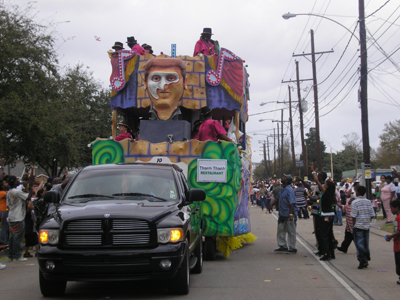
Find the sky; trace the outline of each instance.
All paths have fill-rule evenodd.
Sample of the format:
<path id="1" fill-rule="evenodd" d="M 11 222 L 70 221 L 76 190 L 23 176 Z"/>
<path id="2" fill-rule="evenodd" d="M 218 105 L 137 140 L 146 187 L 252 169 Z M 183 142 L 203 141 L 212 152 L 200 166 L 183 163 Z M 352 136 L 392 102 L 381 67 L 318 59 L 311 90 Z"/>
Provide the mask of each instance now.
<path id="1" fill-rule="evenodd" d="M 249 119 L 246 126 L 248 135 L 252 136 L 253 162 L 262 161 L 261 143 L 266 140 L 278 123 L 271 121 L 280 119 L 283 108 L 285 121 L 289 120 L 288 104 L 277 102 L 288 102 L 289 84 L 293 101 L 298 101 L 296 84 L 282 82 L 296 79 L 295 60 L 299 61 L 300 79 L 312 79 L 312 67 L 309 56 L 292 57 L 292 54 L 311 53 L 310 30 L 314 30 L 315 52 L 334 51 L 317 56 L 317 73 L 321 140 L 327 145 L 327 152 L 337 152 L 343 150 L 342 144 L 344 135 L 354 132 L 361 138 L 361 113 L 358 99 L 360 54 L 359 49 L 358 0 L 249 0 L 245 1 L 229 0 L 198 1 L 186 0 L 155 0 L 151 1 L 123 0 L 118 1 L 106 0 L 89 1 L 81 0 L 52 0 L 24 1 L 0 0 L 5 5 L 17 4 L 22 9 L 32 6 L 29 14 L 39 23 L 48 27 L 50 32 L 57 38 L 56 48 L 61 66 L 73 66 L 80 63 L 88 67 L 103 86 L 108 87 L 111 68 L 107 52 L 116 41 L 125 42 L 128 36 L 134 36 L 140 44 L 151 44 L 156 55 L 161 52 L 170 55 L 171 44 L 177 44 L 177 55 L 193 55 L 194 46 L 204 27 L 212 27 L 213 39 L 218 40 L 221 47 L 229 49 L 244 60 L 249 74 L 250 85 Z M 395 0 L 364 0 L 367 32 L 368 74 L 368 110 L 370 146 L 376 150 L 379 146 L 379 136 L 388 122 L 399 119 L 400 104 L 400 50 L 400 3 Z M 300 94 L 308 103 L 308 111 L 304 113 L 304 133 L 308 132 L 310 127 L 315 127 L 313 81 L 305 80 L 301 82 Z M 293 121 L 296 157 L 301 151 L 298 110 L 294 107 Z M 319 16 L 299 15 L 288 20 L 283 20 L 282 15 L 289 12 L 296 14 L 314 14 Z M 289 139 L 289 122 L 284 122 L 284 132 Z M 273 145 L 273 138 L 268 139 Z"/>

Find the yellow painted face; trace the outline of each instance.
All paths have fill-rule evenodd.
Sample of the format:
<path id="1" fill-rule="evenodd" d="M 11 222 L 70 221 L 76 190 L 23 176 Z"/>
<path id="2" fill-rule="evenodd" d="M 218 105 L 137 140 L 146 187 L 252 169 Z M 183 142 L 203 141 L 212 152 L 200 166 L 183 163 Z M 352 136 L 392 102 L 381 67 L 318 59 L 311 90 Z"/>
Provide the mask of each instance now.
<path id="1" fill-rule="evenodd" d="M 181 99 L 186 88 L 181 71 L 179 67 L 175 67 L 163 68 L 154 67 L 150 69 L 150 72 L 147 79 L 147 81 L 145 84 L 148 91 L 153 104 L 154 110 L 161 109 L 166 109 L 171 108 L 175 109 L 178 105 Z"/>

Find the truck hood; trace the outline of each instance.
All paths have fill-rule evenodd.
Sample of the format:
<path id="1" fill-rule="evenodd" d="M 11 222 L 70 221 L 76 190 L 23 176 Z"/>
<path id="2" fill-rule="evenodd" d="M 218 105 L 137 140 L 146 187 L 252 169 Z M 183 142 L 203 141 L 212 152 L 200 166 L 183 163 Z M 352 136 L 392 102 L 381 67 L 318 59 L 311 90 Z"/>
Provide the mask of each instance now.
<path id="1" fill-rule="evenodd" d="M 98 219 L 108 218 L 112 219 L 117 218 L 135 218 L 150 221 L 156 221 L 172 213 L 178 209 L 176 203 L 168 205 L 161 205 L 153 203 L 120 201 L 90 201 L 86 203 L 75 204 L 71 205 L 67 204 L 60 204 L 57 209 L 57 215 L 63 222 L 74 219 L 93 219 L 100 218 Z"/>

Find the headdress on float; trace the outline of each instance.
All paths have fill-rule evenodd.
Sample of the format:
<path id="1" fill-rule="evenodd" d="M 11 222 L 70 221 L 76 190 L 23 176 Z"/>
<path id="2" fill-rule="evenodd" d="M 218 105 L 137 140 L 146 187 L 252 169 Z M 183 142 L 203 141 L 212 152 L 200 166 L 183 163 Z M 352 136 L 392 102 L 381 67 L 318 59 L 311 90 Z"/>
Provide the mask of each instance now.
<path id="1" fill-rule="evenodd" d="M 193 127 L 196 128 L 196 126 L 203 124 L 202 123 L 202 121 L 200 120 L 196 120 L 194 123 Z"/>
<path id="2" fill-rule="evenodd" d="M 206 115 L 210 114 L 212 110 L 212 108 L 211 110 L 208 106 L 204 106 L 206 107 L 201 108 L 201 115 L 205 116 Z"/>
<path id="3" fill-rule="evenodd" d="M 127 37 L 127 42 L 125 43 L 129 44 L 133 44 L 137 43 L 137 40 L 135 40 L 134 36 L 130 36 L 132 37 Z"/>
<path id="4" fill-rule="evenodd" d="M 202 35 L 206 34 L 213 35 L 212 33 L 212 29 L 210 28 L 203 28 L 203 32 Z"/>
<path id="5" fill-rule="evenodd" d="M 131 127 L 126 120 L 123 121 L 117 124 L 120 126 L 121 126 L 121 125 L 125 127 L 129 130 L 132 131 Z"/>
<path id="6" fill-rule="evenodd" d="M 114 46 L 112 46 L 112 49 L 118 50 L 116 49 L 121 50 L 125 49 L 123 47 L 123 43 L 119 42 L 115 42 Z"/>

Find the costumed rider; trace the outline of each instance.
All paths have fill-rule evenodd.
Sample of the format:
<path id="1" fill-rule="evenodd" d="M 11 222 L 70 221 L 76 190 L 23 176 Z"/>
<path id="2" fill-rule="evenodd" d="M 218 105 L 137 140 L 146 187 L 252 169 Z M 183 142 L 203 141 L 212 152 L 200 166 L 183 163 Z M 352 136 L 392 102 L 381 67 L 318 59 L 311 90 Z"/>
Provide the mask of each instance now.
<path id="1" fill-rule="evenodd" d="M 113 139 L 116 141 L 121 141 L 125 139 L 134 139 L 132 132 L 131 126 L 128 124 L 130 123 L 125 120 L 122 122 L 118 123 L 119 127 L 121 133 Z M 109 139 L 101 138 L 97 137 L 96 140 L 107 140 Z"/>
<path id="2" fill-rule="evenodd" d="M 145 55 L 146 53 L 145 49 L 137 43 L 137 40 L 135 40 L 134 36 L 130 36 L 132 37 L 127 37 L 127 43 L 129 47 L 130 47 L 132 51 L 137 51 L 135 52 L 139 55 Z"/>
<path id="3" fill-rule="evenodd" d="M 118 51 L 120 50 L 124 50 L 123 45 L 123 43 L 117 41 L 117 43 L 116 41 L 113 47 L 112 45 L 112 49 L 113 49 L 116 51 L 110 50 L 107 51 L 110 60 L 113 54 L 117 54 L 118 56 Z"/>
<path id="4" fill-rule="evenodd" d="M 154 56 L 155 58 L 155 55 L 153 53 L 152 46 L 145 43 L 146 44 L 142 44 L 142 46 L 145 50 L 147 54 L 148 53 Z"/>
<path id="5" fill-rule="evenodd" d="M 206 107 L 201 108 L 201 115 L 205 118 L 204 122 L 200 126 L 198 135 L 199 141 L 202 141 L 211 140 L 215 142 L 222 140 L 223 140 L 231 142 L 233 141 L 226 135 L 226 131 L 219 121 L 215 120 L 212 119 L 212 111 L 208 106 L 204 106 Z"/>
<path id="6" fill-rule="evenodd" d="M 200 38 L 196 43 L 193 56 L 204 55 L 210 56 L 211 55 L 217 54 L 216 49 L 215 50 L 216 46 L 218 49 L 218 41 L 211 40 L 212 30 L 211 28 L 204 28 Z"/>

